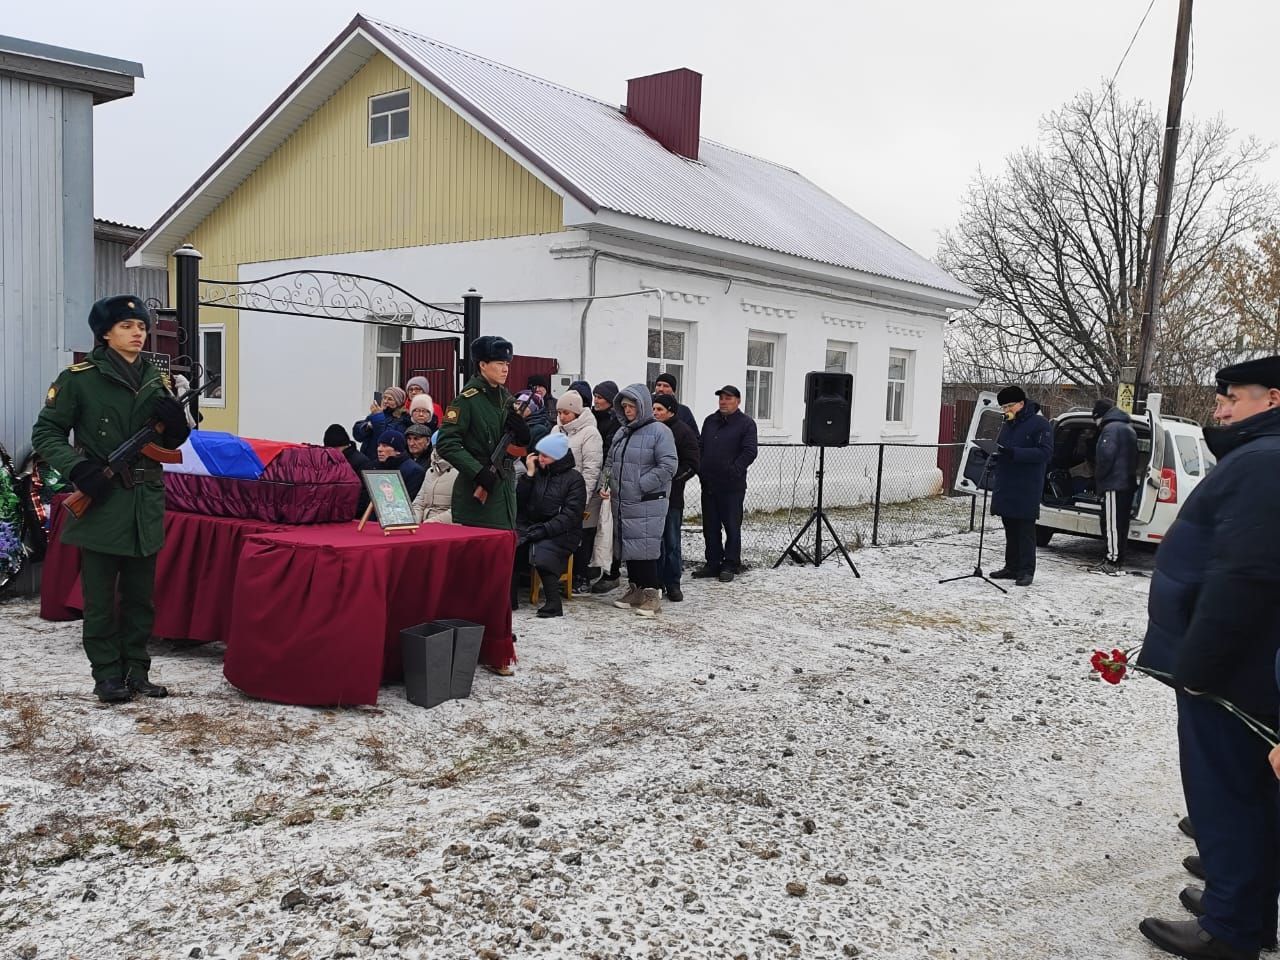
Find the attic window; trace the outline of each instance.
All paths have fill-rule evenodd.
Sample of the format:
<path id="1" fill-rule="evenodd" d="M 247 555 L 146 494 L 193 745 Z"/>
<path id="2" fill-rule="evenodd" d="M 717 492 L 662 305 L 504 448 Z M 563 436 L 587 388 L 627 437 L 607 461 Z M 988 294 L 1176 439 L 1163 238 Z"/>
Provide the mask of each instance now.
<path id="1" fill-rule="evenodd" d="M 405 90 L 369 98 L 369 145 L 409 138 L 409 90 Z"/>

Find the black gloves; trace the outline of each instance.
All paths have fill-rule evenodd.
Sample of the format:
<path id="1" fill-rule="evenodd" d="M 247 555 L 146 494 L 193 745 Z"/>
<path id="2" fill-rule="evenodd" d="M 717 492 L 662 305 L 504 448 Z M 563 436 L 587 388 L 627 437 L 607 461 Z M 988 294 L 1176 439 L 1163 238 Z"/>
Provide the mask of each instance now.
<path id="1" fill-rule="evenodd" d="M 998 444 L 996 452 L 999 457 L 1009 457 L 1012 452 L 1011 448 L 1003 444 Z"/>
<path id="2" fill-rule="evenodd" d="M 514 410 L 510 410 L 507 415 L 504 424 L 505 429 L 512 434 L 512 442 L 519 446 L 528 447 L 531 437 L 529 426 L 523 416 Z"/>
<path id="3" fill-rule="evenodd" d="M 475 483 L 487 492 L 485 493 L 491 493 L 497 485 L 499 481 L 499 476 L 497 471 L 491 463 L 487 463 L 475 476 Z"/>
<path id="4" fill-rule="evenodd" d="M 72 482 L 79 491 L 94 501 L 100 501 L 105 498 L 111 489 L 111 479 L 103 472 L 106 466 L 102 461 L 87 459 L 73 467 L 70 473 L 70 478 Z"/>
<path id="5" fill-rule="evenodd" d="M 154 401 L 152 407 L 152 415 L 163 424 L 165 437 L 181 437 L 185 439 L 188 429 L 185 412 L 182 403 L 175 398 L 166 394 L 160 394 Z"/>
<path id="6" fill-rule="evenodd" d="M 545 539 L 547 535 L 545 523 L 536 523 L 529 526 L 525 532 L 524 539 L 527 542 L 533 542 Z"/>

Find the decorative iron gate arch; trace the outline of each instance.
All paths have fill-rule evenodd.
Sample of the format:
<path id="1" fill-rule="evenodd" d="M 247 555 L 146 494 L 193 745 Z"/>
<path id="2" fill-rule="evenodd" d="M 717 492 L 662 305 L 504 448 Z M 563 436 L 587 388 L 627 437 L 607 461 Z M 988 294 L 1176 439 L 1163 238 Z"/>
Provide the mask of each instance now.
<path id="1" fill-rule="evenodd" d="M 201 307 L 237 310 L 385 326 L 398 325 L 402 327 L 461 334 L 463 361 L 459 374 L 461 381 L 472 367 L 471 344 L 480 334 L 480 296 L 472 287 L 462 298 L 463 310 L 456 310 L 426 302 L 388 280 L 356 274 L 314 269 L 285 272 L 257 280 L 236 281 L 202 278 L 197 274 L 201 255 L 188 243 L 176 251 L 176 311 L 188 355 L 178 358 L 187 362 L 193 382 L 204 377 L 200 354 L 198 313 Z M 193 414 L 198 410 L 198 398 L 193 396 L 190 401 Z"/>

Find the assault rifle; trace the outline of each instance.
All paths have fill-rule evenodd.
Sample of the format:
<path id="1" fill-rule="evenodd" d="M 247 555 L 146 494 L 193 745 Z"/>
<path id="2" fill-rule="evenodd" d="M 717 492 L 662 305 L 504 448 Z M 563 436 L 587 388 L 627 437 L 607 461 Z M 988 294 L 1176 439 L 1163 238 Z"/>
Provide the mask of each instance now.
<path id="1" fill-rule="evenodd" d="M 525 455 L 526 448 L 514 445 L 514 432 L 509 429 L 502 434 L 489 459 L 490 463 L 498 473 L 500 478 L 504 459 L 508 456 L 519 458 Z M 487 502 L 488 493 L 483 486 L 477 485 L 473 493 L 473 498 L 483 505 Z M 515 407 L 515 413 L 521 417 L 531 402 L 532 395 Z"/>
<path id="2" fill-rule="evenodd" d="M 159 446 L 155 441 L 164 431 L 164 425 L 156 418 L 151 418 L 148 423 L 111 453 L 102 472 L 108 479 L 118 475 L 124 478 L 131 476 L 133 462 L 140 454 L 161 463 L 182 463 L 182 455 L 180 451 Z M 93 506 L 94 501 L 82 491 L 76 490 L 64 502 L 67 508 L 75 517 L 80 518 Z M 183 405 L 193 396 L 197 396 L 217 386 L 221 378 L 214 377 L 198 387 L 192 387 L 176 398 Z M 125 480 L 126 486 L 132 486 L 131 482 Z"/>

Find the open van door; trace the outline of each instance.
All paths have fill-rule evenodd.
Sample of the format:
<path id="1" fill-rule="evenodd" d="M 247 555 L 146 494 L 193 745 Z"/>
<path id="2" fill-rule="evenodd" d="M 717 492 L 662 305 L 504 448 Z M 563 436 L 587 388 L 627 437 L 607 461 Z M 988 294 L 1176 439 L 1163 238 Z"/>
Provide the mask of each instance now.
<path id="1" fill-rule="evenodd" d="M 1145 524 L 1151 522 L 1157 505 L 1162 494 L 1162 485 L 1166 482 L 1163 474 L 1166 440 L 1166 433 L 1160 416 L 1161 394 L 1153 393 L 1148 396 L 1146 404 L 1146 416 L 1151 436 L 1149 460 L 1146 465 L 1145 476 L 1138 492 L 1138 507 L 1134 518 L 1135 522 Z"/>
<path id="2" fill-rule="evenodd" d="M 983 488 L 990 489 L 994 479 L 994 471 L 988 469 L 989 456 L 974 444 L 976 439 L 996 441 L 1004 422 L 1004 416 L 997 402 L 996 394 L 985 390 L 978 397 L 968 431 L 953 489 L 957 493 L 976 495 L 981 493 Z"/>

